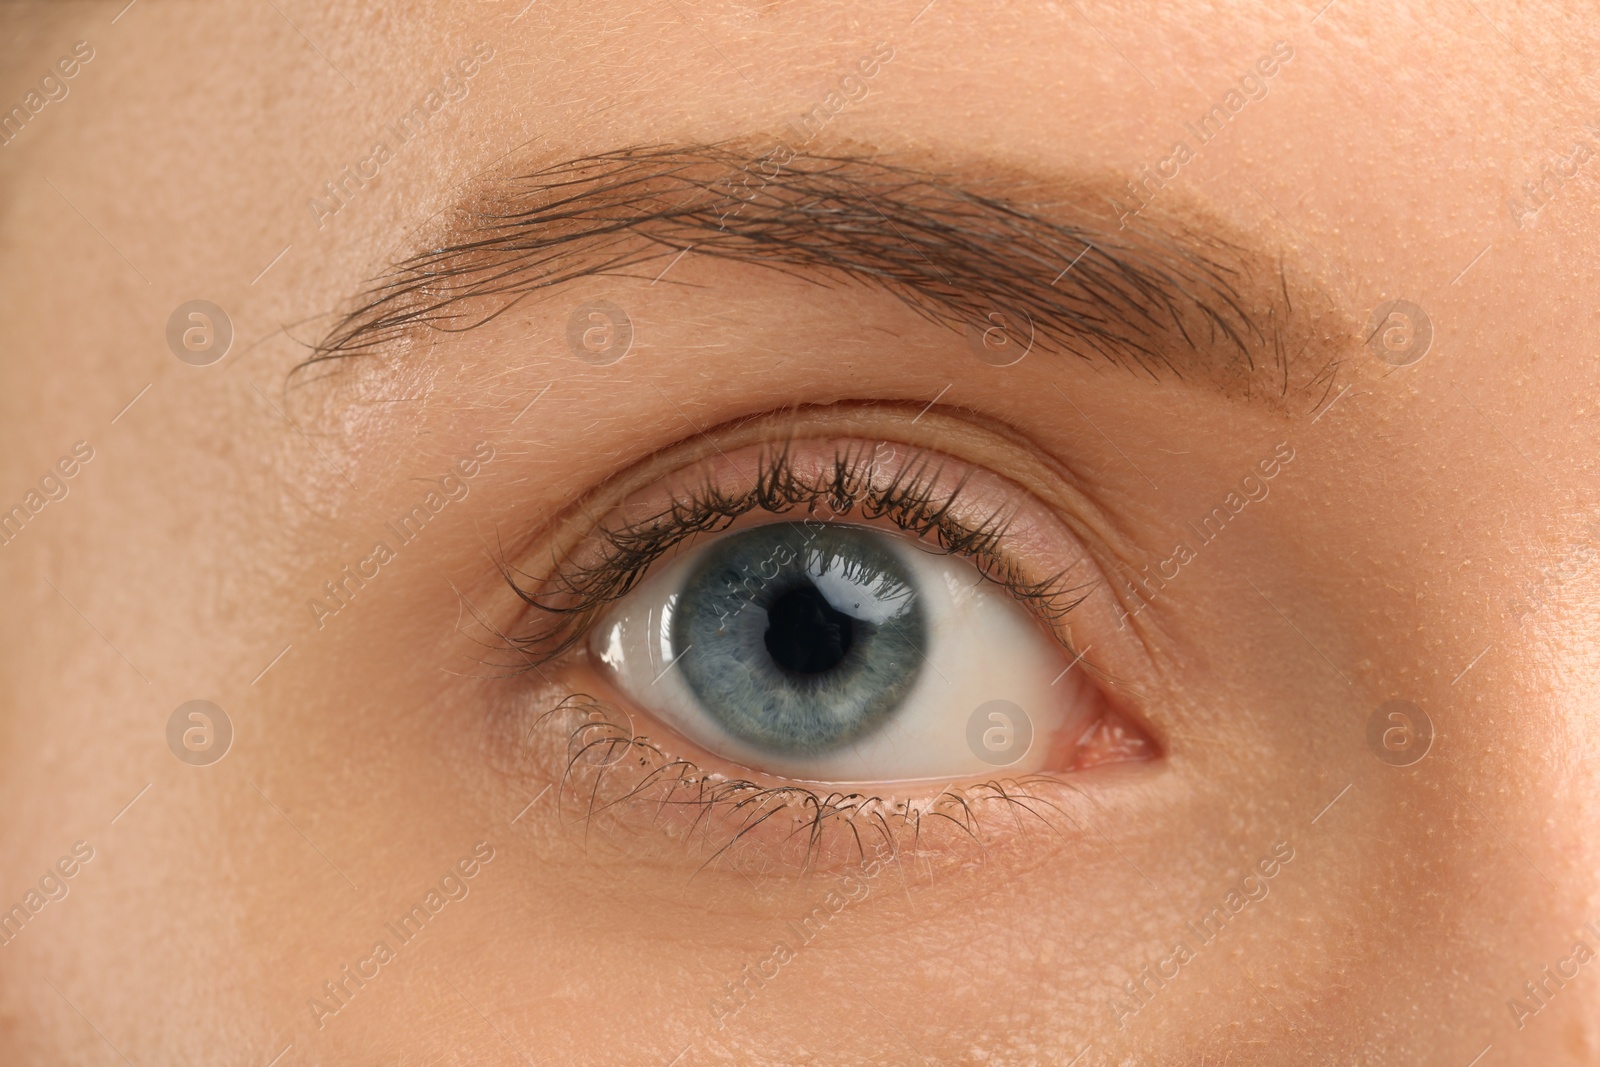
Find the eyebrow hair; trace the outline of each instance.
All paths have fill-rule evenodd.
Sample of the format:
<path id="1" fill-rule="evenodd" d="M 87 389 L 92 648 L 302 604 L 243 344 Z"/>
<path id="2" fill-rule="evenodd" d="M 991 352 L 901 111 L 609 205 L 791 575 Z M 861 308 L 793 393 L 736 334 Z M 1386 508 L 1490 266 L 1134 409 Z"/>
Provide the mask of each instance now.
<path id="1" fill-rule="evenodd" d="M 947 174 L 864 155 L 823 155 L 774 150 L 761 154 L 727 144 L 636 146 L 565 161 L 507 180 L 482 182 L 444 219 L 434 246 L 407 256 L 373 280 L 298 368 L 368 352 L 424 330 L 460 333 L 486 324 L 534 294 L 590 276 L 618 275 L 685 252 L 773 269 L 825 285 L 854 282 L 886 289 L 931 321 L 957 329 L 1027 321 L 1039 347 L 1136 370 L 1146 376 L 1207 381 L 1231 396 L 1284 398 L 1289 392 L 1291 355 L 1309 346 L 1315 320 L 1292 297 L 1282 262 L 1206 226 L 1139 220 L 1114 230 L 1061 193 L 1097 194 L 1093 183 L 986 178 L 983 193 L 959 184 Z M 1300 389 L 1331 385 L 1333 363 L 1299 380 Z"/>

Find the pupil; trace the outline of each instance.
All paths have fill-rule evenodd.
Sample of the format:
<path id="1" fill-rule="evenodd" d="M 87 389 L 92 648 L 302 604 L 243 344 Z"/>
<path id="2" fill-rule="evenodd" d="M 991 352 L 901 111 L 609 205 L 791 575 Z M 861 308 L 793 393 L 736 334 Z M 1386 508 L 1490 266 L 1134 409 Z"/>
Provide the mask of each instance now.
<path id="1" fill-rule="evenodd" d="M 781 595 L 768 609 L 768 626 L 764 635 L 765 646 L 776 664 L 784 670 L 799 674 L 819 674 L 832 669 L 844 659 L 851 646 L 853 637 L 853 619 L 832 607 L 814 585 L 807 583 Z"/>

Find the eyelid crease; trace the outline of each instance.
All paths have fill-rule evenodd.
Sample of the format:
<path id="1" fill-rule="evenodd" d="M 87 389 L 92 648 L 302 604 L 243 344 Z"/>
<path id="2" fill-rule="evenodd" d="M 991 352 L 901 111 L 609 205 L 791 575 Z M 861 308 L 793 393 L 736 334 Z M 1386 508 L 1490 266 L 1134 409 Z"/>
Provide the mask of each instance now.
<path id="1" fill-rule="evenodd" d="M 876 453 L 860 441 L 836 451 L 820 477 L 808 478 L 795 469 L 787 442 L 764 448 L 750 489 L 731 494 L 705 480 L 648 517 L 612 527 L 601 525 L 591 534 L 603 543 L 599 558 L 591 562 L 559 564 L 543 578 L 502 566 L 502 574 L 521 601 L 546 615 L 548 620 L 508 639 L 528 671 L 549 661 L 579 642 L 600 611 L 635 588 L 656 561 L 697 536 L 724 531 L 741 516 L 759 511 L 781 516 L 801 509 L 809 518 L 825 507 L 832 519 L 856 515 L 865 520 L 886 519 L 919 542 L 967 559 L 984 579 L 999 585 L 1055 630 L 1063 646 L 1070 643 L 1055 625 L 1086 597 L 1093 583 L 1069 584 L 1070 567 L 1041 579 L 1030 579 L 1002 547 L 1011 518 L 997 510 L 973 524 L 954 514 L 971 474 L 964 474 L 950 490 L 940 490 L 940 459 L 928 449 L 914 449 L 884 485 L 877 480 Z"/>

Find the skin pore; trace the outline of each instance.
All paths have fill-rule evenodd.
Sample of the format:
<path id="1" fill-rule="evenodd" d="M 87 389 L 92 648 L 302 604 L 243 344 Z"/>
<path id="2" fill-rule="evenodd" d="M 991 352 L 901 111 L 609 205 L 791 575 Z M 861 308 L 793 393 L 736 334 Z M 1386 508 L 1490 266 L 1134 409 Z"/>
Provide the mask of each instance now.
<path id="1" fill-rule="evenodd" d="M 1 545 L 0 908 L 22 907 L 0 946 L 0 1058 L 9 1063 L 1135 1064 L 1590 1064 L 1600 1060 L 1600 815 L 1597 363 L 1592 28 L 1561 6 L 1208 5 L 797 2 L 181 4 L 6 4 L 0 106 L 24 108 L 1 147 L 0 508 L 23 507 Z M 1005 557 L 1035 581 L 1068 569 L 1088 595 L 1045 627 L 1123 733 L 1079 769 L 908 783 L 790 783 L 684 739 L 608 680 L 582 642 L 542 659 L 536 594 L 626 503 L 785 439 L 943 456 L 980 472 L 968 508 L 1015 507 Z M 177 359 L 168 319 L 195 298 L 225 311 L 234 339 L 220 361 Z M 220 762 L 189 764 L 173 710 L 195 699 L 223 708 L 233 736 Z"/>

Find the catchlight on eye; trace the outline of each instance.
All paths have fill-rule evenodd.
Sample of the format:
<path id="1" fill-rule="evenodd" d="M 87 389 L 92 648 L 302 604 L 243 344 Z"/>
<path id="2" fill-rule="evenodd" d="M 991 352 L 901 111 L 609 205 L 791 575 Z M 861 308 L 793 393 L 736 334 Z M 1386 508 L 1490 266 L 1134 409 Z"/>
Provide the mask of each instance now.
<path id="1" fill-rule="evenodd" d="M 783 522 L 727 536 L 710 548 L 686 578 L 670 612 L 670 645 L 687 689 L 711 719 L 741 741 L 776 756 L 821 754 L 871 732 L 905 699 L 924 669 L 928 629 L 913 575 L 879 534 L 853 527 Z"/>
<path id="2" fill-rule="evenodd" d="M 590 648 L 621 695 L 709 752 L 754 770 L 805 781 L 886 782 L 1038 770 L 1045 766 L 1053 738 L 1079 736 L 1095 723 L 1098 704 L 1081 671 L 1063 674 L 1070 658 L 1034 616 L 967 562 L 897 532 L 861 525 L 811 520 L 767 524 L 728 533 L 672 562 L 619 601 L 594 630 Z M 972 717 L 999 706 L 1018 709 L 1028 747 L 1000 759 L 975 739 L 996 736 L 987 719 L 973 732 Z"/>

